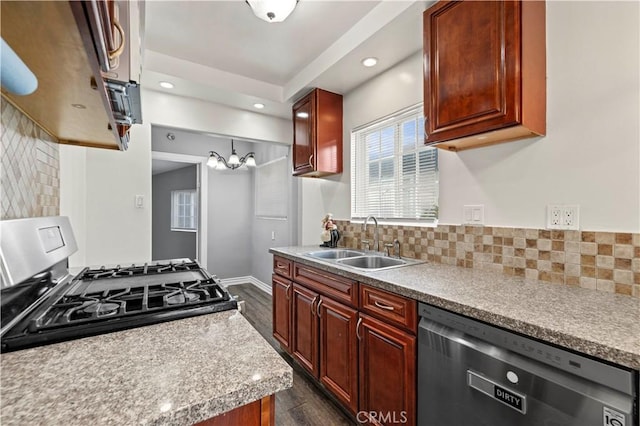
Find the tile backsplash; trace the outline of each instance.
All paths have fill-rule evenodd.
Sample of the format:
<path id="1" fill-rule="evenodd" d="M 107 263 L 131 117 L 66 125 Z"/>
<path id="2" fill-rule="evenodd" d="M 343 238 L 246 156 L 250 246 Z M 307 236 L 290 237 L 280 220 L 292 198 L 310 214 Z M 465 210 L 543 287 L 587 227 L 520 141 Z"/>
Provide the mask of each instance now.
<path id="1" fill-rule="evenodd" d="M 433 228 L 405 226 L 379 225 L 380 249 L 397 238 L 401 242 L 401 256 L 464 267 L 492 269 L 506 274 L 526 277 L 558 284 L 577 286 L 626 295 L 640 298 L 640 234 L 604 232 L 568 231 L 481 226 L 451 225 L 439 225 Z M 343 220 L 336 220 L 342 238 L 339 245 L 351 248 L 361 248 L 361 239 L 373 241 L 373 225 L 368 225 L 366 238 L 362 230 L 362 224 Z"/>
<path id="2" fill-rule="evenodd" d="M 59 157 L 58 144 L 45 132 L 3 98 L 1 108 L 1 150 L 0 154 L 1 162 L 0 188 L 1 202 L 1 211 L 0 220 L 30 217 L 58 215 L 60 202 L 59 167 Z"/>

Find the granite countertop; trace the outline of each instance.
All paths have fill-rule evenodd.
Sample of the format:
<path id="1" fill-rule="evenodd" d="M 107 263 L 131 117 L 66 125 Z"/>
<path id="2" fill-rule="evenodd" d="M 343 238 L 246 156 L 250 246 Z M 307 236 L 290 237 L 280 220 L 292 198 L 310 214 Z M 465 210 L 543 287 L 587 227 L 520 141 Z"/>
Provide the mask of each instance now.
<path id="1" fill-rule="evenodd" d="M 640 369 L 640 299 L 615 294 L 522 278 L 480 269 L 472 269 L 433 263 L 426 263 L 375 272 L 361 272 L 348 267 L 303 256 L 307 252 L 318 250 L 318 246 L 270 248 L 271 253 L 379 288 L 383 289 L 505 328 L 634 369 Z"/>
<path id="2" fill-rule="evenodd" d="M 1 358 L 0 424 L 5 425 L 46 424 L 108 424 L 187 425 L 210 418 L 292 386 L 292 369 L 237 310 L 233 310 L 163 323 L 4 354 Z"/>

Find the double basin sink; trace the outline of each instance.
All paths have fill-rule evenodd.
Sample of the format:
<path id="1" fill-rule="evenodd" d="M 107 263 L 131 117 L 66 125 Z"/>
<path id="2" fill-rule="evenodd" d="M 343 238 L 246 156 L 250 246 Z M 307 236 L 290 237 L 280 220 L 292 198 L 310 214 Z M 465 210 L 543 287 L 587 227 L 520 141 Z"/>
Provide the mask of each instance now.
<path id="1" fill-rule="evenodd" d="M 350 267 L 361 270 L 370 271 L 374 271 L 383 270 L 422 263 L 423 261 L 411 259 L 402 259 L 385 256 L 381 253 L 377 252 L 361 251 L 346 249 L 327 249 L 306 253 L 304 255 L 315 259 Z"/>

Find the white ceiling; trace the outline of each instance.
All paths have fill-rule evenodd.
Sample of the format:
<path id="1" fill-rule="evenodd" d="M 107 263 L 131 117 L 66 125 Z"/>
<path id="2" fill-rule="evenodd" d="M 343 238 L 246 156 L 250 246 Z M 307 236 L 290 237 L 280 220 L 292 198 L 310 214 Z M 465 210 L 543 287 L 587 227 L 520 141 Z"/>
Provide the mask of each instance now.
<path id="1" fill-rule="evenodd" d="M 228 1 L 146 1 L 145 52 L 142 85 L 149 89 L 198 98 L 256 112 L 252 103 L 261 102 L 267 106 L 259 112 L 290 119 L 292 102 L 313 86 L 344 94 L 416 52 L 422 48 L 422 12 L 430 1 L 344 1 L 300 0 L 292 14 L 283 23 L 268 23 L 256 17 L 244 0 Z M 379 64 L 372 68 L 364 68 L 359 62 L 368 55 L 379 58 Z M 158 86 L 158 81 L 169 81 L 175 84 L 174 90 L 163 89 Z"/>

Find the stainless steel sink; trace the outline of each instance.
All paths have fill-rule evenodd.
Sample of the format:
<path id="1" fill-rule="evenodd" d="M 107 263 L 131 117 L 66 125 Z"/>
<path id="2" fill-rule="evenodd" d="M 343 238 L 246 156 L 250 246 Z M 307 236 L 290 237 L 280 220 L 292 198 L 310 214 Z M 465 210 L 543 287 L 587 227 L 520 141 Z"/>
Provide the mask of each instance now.
<path id="1" fill-rule="evenodd" d="M 372 255 L 368 256 L 364 256 L 342 259 L 337 262 L 340 264 L 350 266 L 357 268 L 370 270 L 371 269 L 379 269 L 405 265 L 409 262 L 401 259 Z"/>
<path id="2" fill-rule="evenodd" d="M 346 249 L 325 249 L 306 253 L 303 255 L 322 261 L 336 265 L 340 265 L 364 271 L 376 271 L 399 267 L 425 263 L 421 260 L 409 259 L 401 259 L 384 256 L 382 253 L 369 251 L 368 252 Z"/>
<path id="3" fill-rule="evenodd" d="M 364 254 L 363 252 L 345 249 L 330 249 L 328 250 L 323 250 L 306 253 L 306 255 L 312 257 L 320 259 L 338 259 L 349 258 L 359 256 L 363 256 Z"/>

